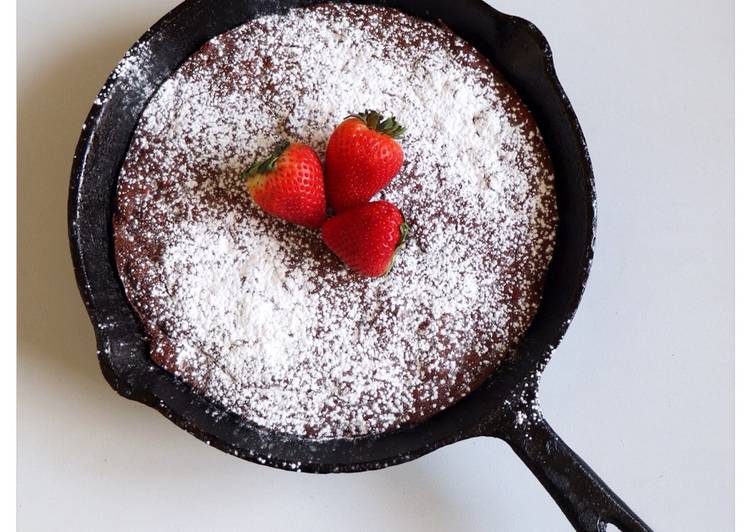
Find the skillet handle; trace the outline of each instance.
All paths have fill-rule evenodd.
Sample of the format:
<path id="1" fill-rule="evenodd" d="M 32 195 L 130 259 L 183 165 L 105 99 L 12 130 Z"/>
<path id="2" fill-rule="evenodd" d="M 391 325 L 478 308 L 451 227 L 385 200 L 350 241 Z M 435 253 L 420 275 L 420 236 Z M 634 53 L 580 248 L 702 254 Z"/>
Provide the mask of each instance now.
<path id="1" fill-rule="evenodd" d="M 608 524 L 614 525 L 623 532 L 653 532 L 650 528 L 620 499 L 574 451 L 565 444 L 538 412 L 532 412 L 523 417 L 524 422 L 509 430 L 500 431 L 495 435 L 505 440 L 522 460 L 550 494 L 577 531 L 584 532 L 605 532 Z"/>

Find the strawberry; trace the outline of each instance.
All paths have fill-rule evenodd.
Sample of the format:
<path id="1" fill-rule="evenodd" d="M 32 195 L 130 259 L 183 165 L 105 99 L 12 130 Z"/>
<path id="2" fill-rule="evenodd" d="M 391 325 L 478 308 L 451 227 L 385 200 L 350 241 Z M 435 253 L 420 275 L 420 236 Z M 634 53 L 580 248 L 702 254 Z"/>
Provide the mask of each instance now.
<path id="1" fill-rule="evenodd" d="M 388 184 L 398 172 L 404 161 L 403 151 L 397 140 L 406 129 L 397 123 L 394 117 L 384 120 L 380 113 L 367 109 L 364 113 L 350 116 L 337 126 L 329 140 L 326 153 L 326 191 L 329 204 L 336 212 L 367 202 L 380 190 Z"/>
<path id="2" fill-rule="evenodd" d="M 327 246 L 344 262 L 350 267 L 363 275 L 375 277 L 385 275 L 391 269 L 397 252 L 402 248 L 409 229 L 399 209 L 387 201 L 377 201 L 356 206 L 330 218 L 322 225 L 322 237 Z"/>
<path id="3" fill-rule="evenodd" d="M 315 151 L 307 145 L 298 143 L 290 144 L 285 141 L 278 146 L 269 158 L 256 162 L 242 174 L 247 180 L 247 191 L 258 206 L 267 213 L 290 222 L 312 228 L 320 227 L 326 216 L 326 205 L 322 165 Z"/>

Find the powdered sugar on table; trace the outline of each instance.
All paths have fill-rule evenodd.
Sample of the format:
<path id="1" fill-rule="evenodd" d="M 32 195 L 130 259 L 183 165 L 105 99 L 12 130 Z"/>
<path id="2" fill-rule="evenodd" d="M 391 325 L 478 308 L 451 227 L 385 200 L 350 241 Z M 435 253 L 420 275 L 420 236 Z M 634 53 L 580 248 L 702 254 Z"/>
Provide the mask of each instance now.
<path id="1" fill-rule="evenodd" d="M 434 414 L 473 389 L 509 355 L 534 314 L 555 238 L 556 214 L 551 165 L 536 126 L 514 92 L 477 52 L 446 30 L 388 9 L 344 5 L 295 10 L 284 15 L 263 17 L 208 42 L 159 88 L 144 112 L 120 176 L 115 231 L 118 266 L 128 296 L 152 339 L 152 358 L 221 405 L 262 426 L 282 432 L 318 438 L 349 437 L 391 430 Z M 319 233 L 272 219 L 254 207 L 245 192 L 241 171 L 283 138 L 309 143 L 323 157 L 328 136 L 343 118 L 370 107 L 394 115 L 408 128 L 402 144 L 407 158 L 402 171 L 380 196 L 400 206 L 413 232 L 389 276 L 368 280 L 350 272 L 321 244 Z"/>

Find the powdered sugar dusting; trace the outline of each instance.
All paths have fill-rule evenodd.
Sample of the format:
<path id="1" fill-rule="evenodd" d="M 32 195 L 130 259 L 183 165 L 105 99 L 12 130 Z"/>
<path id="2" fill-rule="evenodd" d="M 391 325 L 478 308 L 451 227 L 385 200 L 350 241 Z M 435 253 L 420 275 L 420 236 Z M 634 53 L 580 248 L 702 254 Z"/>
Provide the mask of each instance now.
<path id="1" fill-rule="evenodd" d="M 138 42 L 131 48 L 116 66 L 112 74 L 103 88 L 94 101 L 94 106 L 102 106 L 110 99 L 114 86 L 121 79 L 128 79 L 131 87 L 136 87 L 142 90 L 147 90 L 151 81 L 149 72 L 147 65 L 152 56 L 150 50 L 145 42 Z"/>
<path id="2" fill-rule="evenodd" d="M 536 311 L 545 270 L 552 254 L 556 222 L 553 176 L 541 137 L 519 99 L 478 54 L 448 31 L 388 9 L 339 5 L 289 11 L 287 15 L 263 17 L 210 41 L 163 84 L 144 112 L 120 178 L 115 226 L 118 264 L 129 297 L 152 336 L 152 357 L 229 409 L 264 427 L 323 439 L 387 431 L 438 412 L 470 391 L 509 354 Z M 366 280 L 346 270 L 323 246 L 318 233 L 274 220 L 257 210 L 246 196 L 240 172 L 282 138 L 310 143 L 323 158 L 327 137 L 344 116 L 369 108 L 385 110 L 407 126 L 404 169 L 380 196 L 400 206 L 413 234 L 388 277 Z"/>

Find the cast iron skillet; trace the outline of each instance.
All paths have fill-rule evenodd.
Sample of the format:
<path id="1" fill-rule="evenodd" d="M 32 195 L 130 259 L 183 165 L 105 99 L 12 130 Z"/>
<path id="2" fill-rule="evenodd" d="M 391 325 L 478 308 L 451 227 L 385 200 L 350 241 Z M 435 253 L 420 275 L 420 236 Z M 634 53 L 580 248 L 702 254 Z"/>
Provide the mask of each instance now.
<path id="1" fill-rule="evenodd" d="M 595 195 L 591 164 L 577 119 L 555 75 L 550 48 L 541 33 L 528 21 L 497 12 L 479 0 L 392 0 L 369 2 L 392 6 L 427 20 L 441 21 L 487 56 L 514 85 L 535 116 L 554 160 L 560 220 L 559 236 L 540 307 L 518 350 L 518 354 L 476 391 L 443 412 L 414 427 L 371 437 L 318 441 L 277 433 L 248 423 L 196 393 L 149 360 L 147 338 L 124 293 L 114 262 L 111 216 L 118 174 L 138 119 L 149 98 L 168 75 L 207 40 L 257 16 L 320 2 L 316 0 L 187 0 L 159 21 L 131 48 L 129 61 L 139 60 L 139 70 L 121 68 L 112 73 L 87 118 L 74 158 L 69 199 L 70 244 L 78 283 L 96 333 L 99 360 L 104 376 L 119 394 L 155 408 L 179 426 L 217 448 L 248 460 L 275 467 L 310 472 L 357 472 L 400 464 L 459 440 L 479 436 L 495 436 L 506 441 L 542 483 L 578 531 L 603 531 L 609 522 L 626 531 L 648 531 L 647 527 L 551 429 L 537 408 L 538 381 L 553 349 L 559 342 L 575 312 L 587 278 L 592 257 L 595 223 Z"/>

